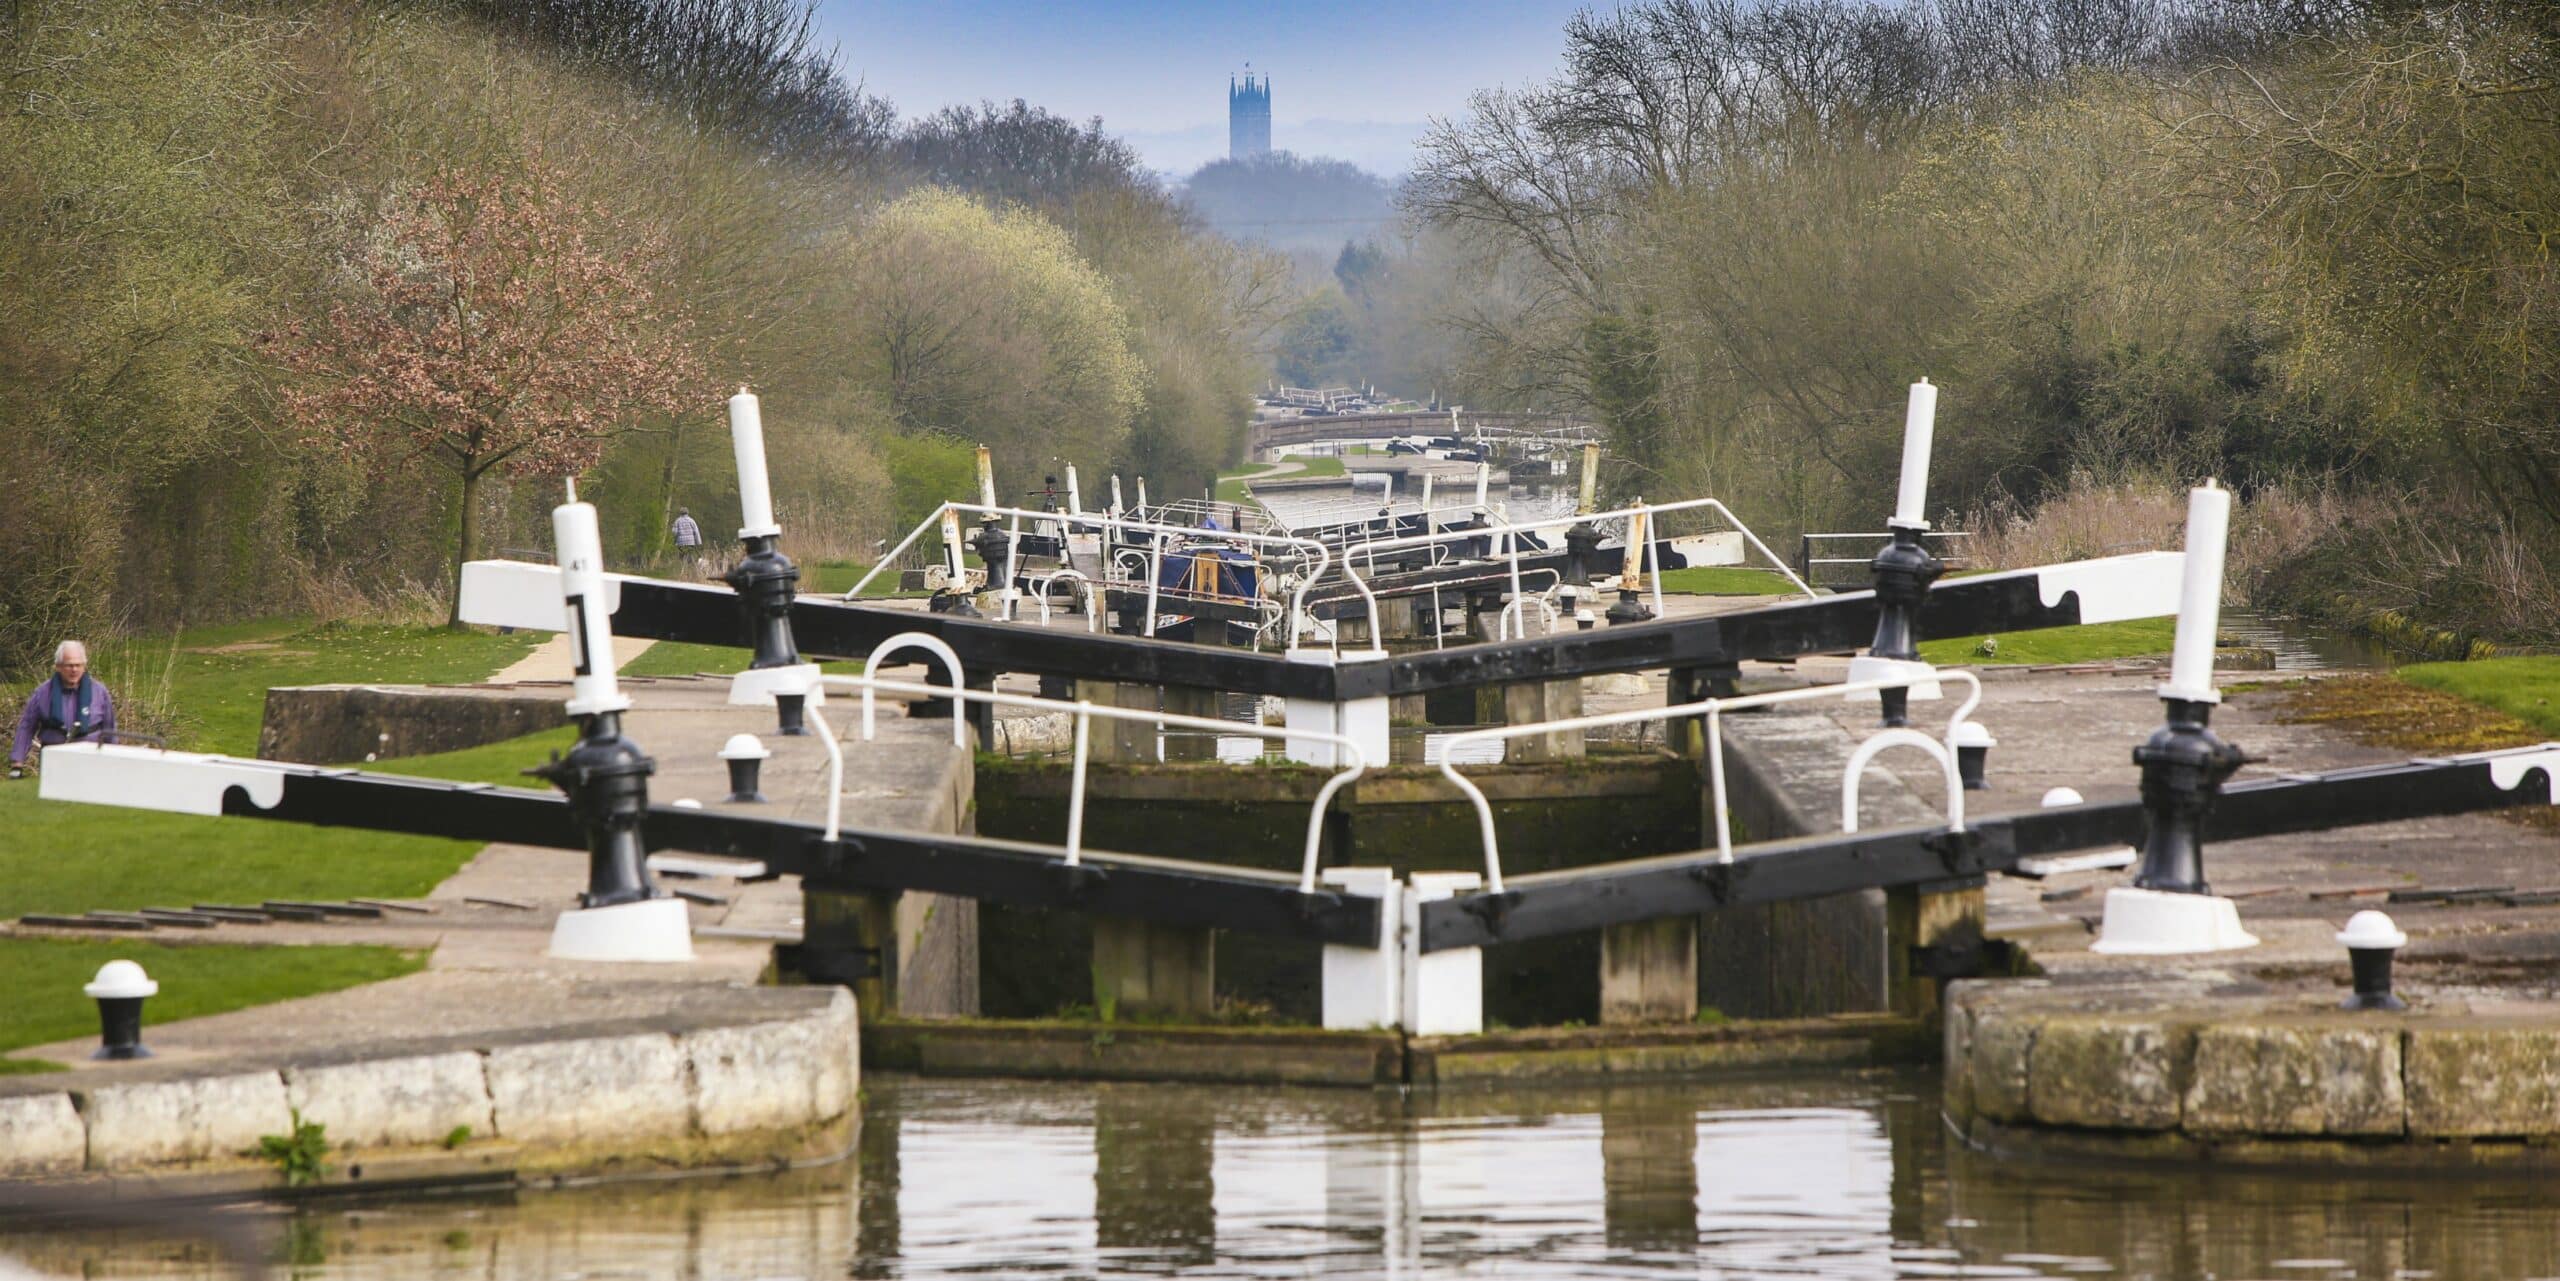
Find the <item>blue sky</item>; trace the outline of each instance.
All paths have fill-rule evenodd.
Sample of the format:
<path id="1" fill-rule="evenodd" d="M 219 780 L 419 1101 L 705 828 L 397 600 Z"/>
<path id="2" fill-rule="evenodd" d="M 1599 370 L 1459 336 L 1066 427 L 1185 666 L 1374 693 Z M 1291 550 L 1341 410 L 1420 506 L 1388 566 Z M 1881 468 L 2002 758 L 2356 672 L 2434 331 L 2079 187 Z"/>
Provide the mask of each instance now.
<path id="1" fill-rule="evenodd" d="M 821 0 L 826 36 L 840 45 L 844 73 L 912 117 L 952 103 L 1021 98 L 1077 120 L 1100 115 L 1107 129 L 1132 141 L 1154 168 L 1182 174 L 1224 153 L 1227 76 L 1250 66 L 1274 77 L 1274 145 L 1305 154 L 1337 156 L 1383 172 L 1399 172 L 1426 118 L 1461 113 L 1471 90 L 1544 78 L 1557 68 L 1562 25 L 1585 0 L 1462 3 L 1457 0 L 1272 0 L 1268 3 L 1075 0 L 1043 4 L 1027 0 Z"/>

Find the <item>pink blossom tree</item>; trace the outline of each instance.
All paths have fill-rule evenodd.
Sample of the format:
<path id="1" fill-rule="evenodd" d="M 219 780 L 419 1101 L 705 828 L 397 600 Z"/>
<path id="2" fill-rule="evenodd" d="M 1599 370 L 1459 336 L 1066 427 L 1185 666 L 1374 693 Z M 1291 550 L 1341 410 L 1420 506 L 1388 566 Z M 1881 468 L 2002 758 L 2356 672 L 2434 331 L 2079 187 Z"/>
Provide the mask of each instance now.
<path id="1" fill-rule="evenodd" d="M 595 465 L 613 436 L 686 406 L 702 375 L 680 311 L 664 303 L 648 268 L 665 257 L 666 235 L 660 227 L 617 224 L 617 244 L 598 245 L 589 233 L 608 224 L 607 211 L 563 197 L 555 177 L 535 158 L 516 175 L 438 174 L 406 194 L 359 255 L 360 295 L 333 307 L 322 325 L 293 325 L 272 344 L 299 381 L 282 392 L 287 416 L 313 441 L 346 447 L 386 471 L 427 462 L 453 474 L 460 484 L 460 523 L 453 561 L 456 594 L 451 624 L 459 627 L 458 572 L 474 551 L 481 481 L 493 470 L 529 477 L 573 476 Z"/>

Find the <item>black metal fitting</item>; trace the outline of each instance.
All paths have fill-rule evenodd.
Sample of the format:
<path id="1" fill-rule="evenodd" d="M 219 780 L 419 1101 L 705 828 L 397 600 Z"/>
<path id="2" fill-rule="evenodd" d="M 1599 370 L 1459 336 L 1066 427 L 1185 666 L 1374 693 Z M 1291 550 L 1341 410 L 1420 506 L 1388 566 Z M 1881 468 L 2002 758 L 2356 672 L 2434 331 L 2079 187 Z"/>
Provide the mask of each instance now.
<path id="1" fill-rule="evenodd" d="M 1963 745 L 1956 748 L 1959 777 L 1963 790 L 1987 790 L 1986 768 L 1988 747 L 1973 745 Z"/>
<path id="2" fill-rule="evenodd" d="M 2217 799 L 2221 786 L 2245 761 L 2244 753 L 2209 731 L 2210 703 L 2164 697 L 2168 722 L 2132 753 L 2142 771 L 2141 794 L 2149 823 L 2134 886 L 2154 891 L 2210 894 L 2202 866 L 2202 821 Z"/>
<path id="3" fill-rule="evenodd" d="M 731 793 L 726 799 L 731 803 L 765 803 L 767 798 L 762 795 L 759 788 L 762 757 L 729 758 L 726 762 L 730 780 Z"/>
<path id="4" fill-rule="evenodd" d="M 101 1046 L 89 1056 L 94 1061 L 122 1061 L 154 1057 L 152 1052 L 141 1043 L 142 1008 L 146 997 L 96 997 L 101 1023 Z"/>
<path id="5" fill-rule="evenodd" d="M 654 761 L 621 734 L 619 712 L 590 714 L 582 720 L 582 737 L 569 753 L 526 772 L 550 781 L 567 796 L 572 814 L 586 835 L 590 856 L 589 889 L 579 898 L 583 908 L 599 908 L 659 897 L 647 879 L 641 826 L 648 804 L 646 779 L 654 772 Z"/>
<path id="6" fill-rule="evenodd" d="M 722 577 L 737 594 L 752 637 L 754 653 L 750 668 L 763 669 L 801 664 L 790 620 L 798 576 L 795 564 L 778 550 L 778 535 L 763 535 L 743 539 L 748 555 Z"/>
<path id="7" fill-rule="evenodd" d="M 996 518 L 990 516 L 981 522 L 978 530 L 968 539 L 985 569 L 987 590 L 1000 591 L 1012 585 L 1006 579 L 1012 569 L 1008 538 Z"/>
<path id="8" fill-rule="evenodd" d="M 1897 526 L 1892 529 L 1892 540 L 1871 560 L 1871 571 L 1878 608 L 1878 622 L 1869 652 L 1877 658 L 1918 662 L 1916 615 L 1934 581 L 1944 573 L 1945 563 L 1925 550 L 1920 528 Z M 1908 687 L 1879 690 L 1884 727 L 1908 727 Z"/>
<path id="9" fill-rule="evenodd" d="M 1564 583 L 1579 587 L 1588 587 L 1591 581 L 1591 570 L 1603 535 L 1589 520 L 1585 519 L 1568 528 L 1563 539 L 1567 553 Z"/>
<path id="10" fill-rule="evenodd" d="M 1621 587 L 1616 600 L 1603 615 L 1609 624 L 1616 625 L 1649 621 L 1653 618 L 1653 611 L 1643 601 L 1641 592 L 1632 588 Z"/>
<path id="11" fill-rule="evenodd" d="M 777 732 L 779 736 L 788 737 L 809 736 L 805 721 L 807 694 L 780 692 L 775 695 L 778 718 Z"/>
<path id="12" fill-rule="evenodd" d="M 2391 970 L 2396 949 L 2385 947 L 2348 949 L 2354 990 L 2339 1008 L 2352 1011 L 2401 1011 L 2407 1009 L 2406 1002 L 2392 993 Z"/>

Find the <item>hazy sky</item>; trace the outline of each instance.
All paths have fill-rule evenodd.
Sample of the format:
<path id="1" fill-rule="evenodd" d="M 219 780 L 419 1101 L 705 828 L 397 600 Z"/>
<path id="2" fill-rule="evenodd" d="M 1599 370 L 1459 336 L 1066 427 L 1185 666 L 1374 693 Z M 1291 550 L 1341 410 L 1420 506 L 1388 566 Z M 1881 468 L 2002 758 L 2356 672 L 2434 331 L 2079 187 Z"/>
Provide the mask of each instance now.
<path id="1" fill-rule="evenodd" d="M 1428 116 L 1459 114 L 1473 89 L 1540 79 L 1556 69 L 1563 22 L 1589 0 L 1519 0 L 1513 3 L 1440 0 L 1277 0 L 1256 4 L 1219 0 L 1057 0 L 821 0 L 828 37 L 841 45 L 843 72 L 912 117 L 952 103 L 1019 98 L 1078 120 L 1099 115 L 1108 130 L 1131 140 L 1154 168 L 1183 173 L 1225 153 L 1227 77 L 1246 68 L 1275 78 L 1273 146 L 1308 154 L 1339 156 L 1388 173 L 1404 169 L 1411 140 Z"/>

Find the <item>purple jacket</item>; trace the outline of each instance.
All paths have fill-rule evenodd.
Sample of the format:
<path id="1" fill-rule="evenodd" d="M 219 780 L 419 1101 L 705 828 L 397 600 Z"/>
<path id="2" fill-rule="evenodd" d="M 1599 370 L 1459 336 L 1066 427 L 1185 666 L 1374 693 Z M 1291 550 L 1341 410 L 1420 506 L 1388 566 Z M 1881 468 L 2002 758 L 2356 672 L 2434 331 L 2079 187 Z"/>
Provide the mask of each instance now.
<path id="1" fill-rule="evenodd" d="M 77 692 L 64 691 L 58 677 L 44 680 L 27 699 L 18 722 L 8 762 L 13 766 L 24 764 L 33 744 L 56 745 L 76 736 L 89 739 L 110 738 L 115 727 L 114 705 L 105 685 L 85 675 Z M 66 720 L 66 693 L 73 694 L 68 702 L 73 713 Z"/>

